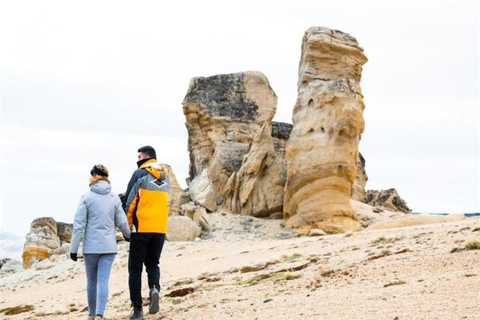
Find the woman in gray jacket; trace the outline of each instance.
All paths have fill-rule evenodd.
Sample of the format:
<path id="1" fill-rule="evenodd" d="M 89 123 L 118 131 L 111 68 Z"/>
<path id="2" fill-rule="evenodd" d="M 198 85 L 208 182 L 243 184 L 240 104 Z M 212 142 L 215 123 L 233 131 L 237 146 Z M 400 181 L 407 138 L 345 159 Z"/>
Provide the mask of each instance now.
<path id="1" fill-rule="evenodd" d="M 90 173 L 90 191 L 84 194 L 81 198 L 74 220 L 70 252 L 71 259 L 77 262 L 77 251 L 83 235 L 83 251 L 87 280 L 87 296 L 89 311 L 89 320 L 95 320 L 103 318 L 108 296 L 108 283 L 111 269 L 117 250 L 115 226 L 118 226 L 127 241 L 130 237 L 130 229 L 119 197 L 111 191 L 111 186 L 108 177 L 109 172 L 104 165 L 95 165 Z"/>

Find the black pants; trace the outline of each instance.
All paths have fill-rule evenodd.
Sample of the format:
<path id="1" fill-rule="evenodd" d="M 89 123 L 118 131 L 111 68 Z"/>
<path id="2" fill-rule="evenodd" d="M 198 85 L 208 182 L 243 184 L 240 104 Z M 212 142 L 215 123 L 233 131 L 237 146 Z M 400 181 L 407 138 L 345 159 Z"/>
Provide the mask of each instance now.
<path id="1" fill-rule="evenodd" d="M 129 284 L 130 298 L 134 308 L 142 308 L 141 284 L 143 265 L 144 263 L 148 277 L 148 284 L 150 288 L 155 287 L 160 288 L 159 282 L 160 276 L 159 260 L 165 239 L 165 234 L 155 233 L 132 233 L 131 236 L 129 258 L 128 268 L 129 270 Z"/>

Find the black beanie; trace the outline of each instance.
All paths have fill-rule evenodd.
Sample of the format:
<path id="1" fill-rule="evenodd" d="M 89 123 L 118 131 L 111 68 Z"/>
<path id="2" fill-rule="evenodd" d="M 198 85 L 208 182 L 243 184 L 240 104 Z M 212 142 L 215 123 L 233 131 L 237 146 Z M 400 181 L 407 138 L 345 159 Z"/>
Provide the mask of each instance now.
<path id="1" fill-rule="evenodd" d="M 97 167 L 97 165 L 96 166 L 95 164 L 90 172 L 91 175 L 93 176 L 97 175 L 105 177 L 108 177 L 108 174 Z"/>

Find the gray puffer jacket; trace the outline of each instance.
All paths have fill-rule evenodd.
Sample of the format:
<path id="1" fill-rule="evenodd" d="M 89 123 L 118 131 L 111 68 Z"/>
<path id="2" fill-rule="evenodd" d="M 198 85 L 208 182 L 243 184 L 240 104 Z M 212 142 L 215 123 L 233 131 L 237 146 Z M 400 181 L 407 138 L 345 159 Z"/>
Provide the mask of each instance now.
<path id="1" fill-rule="evenodd" d="M 111 186 L 105 181 L 99 181 L 90 186 L 90 191 L 84 194 L 81 198 L 74 220 L 72 236 L 70 248 L 70 253 L 77 253 L 80 241 L 83 235 L 83 254 L 96 254 L 117 253 L 116 233 L 115 226 L 118 226 L 124 237 L 130 238 L 130 229 L 118 195 L 111 193 Z"/>

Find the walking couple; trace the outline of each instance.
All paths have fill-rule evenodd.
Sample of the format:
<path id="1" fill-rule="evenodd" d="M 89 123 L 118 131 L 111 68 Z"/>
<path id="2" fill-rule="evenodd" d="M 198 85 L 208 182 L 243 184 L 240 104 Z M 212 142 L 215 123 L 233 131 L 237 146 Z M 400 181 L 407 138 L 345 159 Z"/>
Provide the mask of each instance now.
<path id="1" fill-rule="evenodd" d="M 115 226 L 120 229 L 126 241 L 130 241 L 128 264 L 130 299 L 134 309 L 127 319 L 132 320 L 143 320 L 141 285 L 143 264 L 145 265 L 148 279 L 150 303 L 148 312 L 153 315 L 159 311 L 160 270 L 159 261 L 165 239 L 168 215 L 168 201 L 169 181 L 167 168 L 158 165 L 154 148 L 147 146 L 138 149 L 138 169 L 133 174 L 128 184 L 123 203 L 117 195 L 111 192 L 108 169 L 102 165 L 95 165 L 90 172 L 90 191 L 83 195 L 75 215 L 70 250 L 71 259 L 77 262 L 77 253 L 80 242 L 83 236 L 83 252 L 87 281 L 87 295 L 89 314 L 88 320 L 96 320 L 103 319 L 108 297 L 108 283 L 111 269 L 117 250 Z"/>

